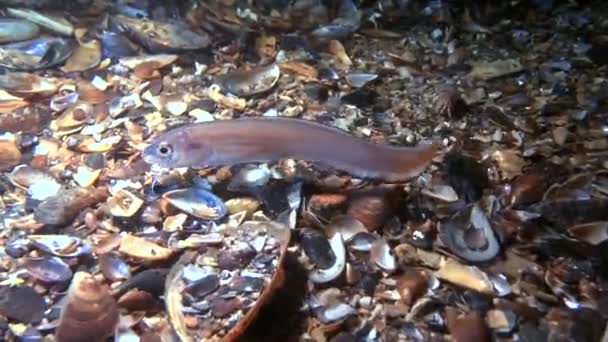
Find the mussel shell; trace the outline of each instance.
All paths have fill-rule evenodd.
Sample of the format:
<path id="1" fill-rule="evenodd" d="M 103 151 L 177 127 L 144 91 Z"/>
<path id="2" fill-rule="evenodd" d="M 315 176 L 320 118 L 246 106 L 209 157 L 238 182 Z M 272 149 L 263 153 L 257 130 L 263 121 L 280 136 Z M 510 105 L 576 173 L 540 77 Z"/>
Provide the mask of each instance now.
<path id="1" fill-rule="evenodd" d="M 26 259 L 24 263 L 25 268 L 26 268 L 31 276 L 45 283 L 63 283 L 69 281 L 72 277 L 73 274 L 69 266 L 60 259 L 56 257 L 51 258 L 34 258 Z"/>
<path id="2" fill-rule="evenodd" d="M 0 18 L 0 43 L 17 42 L 34 38 L 39 34 L 39 27 L 35 24 L 31 22 L 24 20 L 9 18 Z"/>
<path id="3" fill-rule="evenodd" d="M 64 38 L 47 36 L 43 36 L 35 39 L 4 45 L 0 47 L 0 66 L 9 69 L 17 71 L 32 71 L 50 68 L 57 66 L 65 62 L 71 55 L 76 45 L 74 40 Z"/>
<path id="4" fill-rule="evenodd" d="M 77 238 L 65 235 L 31 235 L 28 237 L 32 242 L 33 246 L 45 252 L 61 257 L 77 257 L 91 252 L 91 245 Z"/>
<path id="5" fill-rule="evenodd" d="M 56 332 L 57 340 L 62 342 L 73 341 L 101 341 L 113 334 L 119 319 L 118 307 L 116 302 L 105 287 L 89 274 L 82 272 L 78 272 L 74 277 L 73 283 L 69 289 L 65 306 L 63 307 Z"/>
<path id="6" fill-rule="evenodd" d="M 99 255 L 99 265 L 103 275 L 107 279 L 111 281 L 115 281 L 127 279 L 131 276 L 131 273 L 129 267 L 116 253 L 111 252 Z"/>
<path id="7" fill-rule="evenodd" d="M 497 237 L 484 211 L 478 205 L 474 204 L 464 208 L 443 222 L 439 226 L 439 237 L 450 250 L 454 254 L 470 262 L 486 262 L 493 259 L 500 251 L 500 245 Z"/>
<path id="8" fill-rule="evenodd" d="M 300 231 L 300 243 L 305 253 L 318 268 L 327 269 L 334 265 L 336 261 L 336 256 L 333 252 L 332 248 L 325 234 L 317 229 L 307 228 L 302 228 Z"/>
<path id="9" fill-rule="evenodd" d="M 249 70 L 238 70 L 227 74 L 218 79 L 225 90 L 237 96 L 243 97 L 256 95 L 267 91 L 274 87 L 281 75 L 279 66 L 275 64 L 272 64 L 260 67 Z"/>
<path id="10" fill-rule="evenodd" d="M 370 249 L 370 260 L 372 261 L 381 268 L 385 271 L 390 272 L 394 271 L 397 267 L 397 263 L 395 255 L 391 248 L 385 240 L 381 238 L 375 240 Z"/>
<path id="11" fill-rule="evenodd" d="M 133 18 L 122 15 L 117 15 L 111 18 L 113 24 L 128 35 L 132 39 L 138 42 L 148 50 L 152 52 L 174 52 L 192 50 L 197 50 L 208 47 L 211 41 L 209 36 L 203 33 L 195 32 L 191 31 L 187 26 L 181 23 L 163 22 L 144 19 Z"/>
<path id="12" fill-rule="evenodd" d="M 24 164 L 15 167 L 9 176 L 9 179 L 15 184 L 23 188 L 28 188 L 40 181 L 49 182 L 56 182 L 55 177 L 49 172 L 45 170 L 40 169 Z"/>
<path id="13" fill-rule="evenodd" d="M 227 209 L 222 199 L 207 190 L 199 188 L 185 188 L 166 192 L 163 196 L 171 205 L 189 214 L 202 219 L 211 220 L 219 220 L 227 214 Z"/>
<path id="14" fill-rule="evenodd" d="M 15 286 L 0 286 L 0 315 L 1 315 L 10 319 L 25 323 L 38 322 L 43 318 L 47 305 L 43 296 L 31 287 L 26 285 L 19 285 Z"/>
<path id="15" fill-rule="evenodd" d="M 219 288 L 220 284 L 220 280 L 218 276 L 214 274 L 210 274 L 205 277 L 194 282 L 188 285 L 184 288 L 184 292 L 195 300 L 202 300 L 208 295 L 212 293 Z"/>
<path id="16" fill-rule="evenodd" d="M 138 46 L 135 44 L 122 34 L 113 32 L 111 31 L 103 30 L 98 36 L 102 43 L 102 56 L 105 58 L 116 58 L 136 55 L 138 52 Z"/>

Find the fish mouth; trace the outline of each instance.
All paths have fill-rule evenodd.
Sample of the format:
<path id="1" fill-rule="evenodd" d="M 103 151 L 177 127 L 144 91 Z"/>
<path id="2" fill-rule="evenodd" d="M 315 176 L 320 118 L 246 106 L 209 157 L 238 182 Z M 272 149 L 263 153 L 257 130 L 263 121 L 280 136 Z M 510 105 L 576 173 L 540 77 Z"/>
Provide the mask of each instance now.
<path id="1" fill-rule="evenodd" d="M 157 159 L 153 156 L 154 145 L 149 145 L 143 149 L 141 153 L 142 159 L 147 163 L 152 165 L 157 164 L 159 164 Z"/>

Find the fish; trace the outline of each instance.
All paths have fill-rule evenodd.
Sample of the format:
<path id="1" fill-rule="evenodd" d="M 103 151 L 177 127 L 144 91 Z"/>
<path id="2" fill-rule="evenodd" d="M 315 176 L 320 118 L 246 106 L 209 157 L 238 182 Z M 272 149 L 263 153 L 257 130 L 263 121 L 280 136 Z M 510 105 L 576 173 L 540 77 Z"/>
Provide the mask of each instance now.
<path id="1" fill-rule="evenodd" d="M 432 161 L 439 147 L 438 142 L 421 143 L 413 147 L 373 143 L 365 139 L 356 137 L 343 130 L 309 120 L 291 118 L 252 117 L 187 124 L 168 130 L 151 139 L 149 144 L 142 150 L 142 159 L 147 163 L 162 168 L 193 168 L 229 166 L 240 164 L 277 161 L 287 159 L 310 161 L 339 170 L 363 179 L 381 179 L 388 182 L 396 183 L 408 180 L 421 174 Z"/>

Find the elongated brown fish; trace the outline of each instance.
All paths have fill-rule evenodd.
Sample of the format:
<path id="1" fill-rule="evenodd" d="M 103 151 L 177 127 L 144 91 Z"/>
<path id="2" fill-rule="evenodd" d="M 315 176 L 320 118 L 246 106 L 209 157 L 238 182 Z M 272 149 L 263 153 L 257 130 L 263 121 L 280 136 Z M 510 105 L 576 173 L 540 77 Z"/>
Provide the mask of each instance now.
<path id="1" fill-rule="evenodd" d="M 373 143 L 353 136 L 344 131 L 307 120 L 280 118 L 244 118 L 246 119 L 224 120 L 194 124 L 178 127 L 160 135 L 143 151 L 143 158 L 147 163 L 166 168 L 179 167 L 212 167 L 257 162 L 267 162 L 290 158 L 317 162 L 349 173 L 357 177 L 383 179 L 389 182 L 399 182 L 417 176 L 429 165 L 438 148 L 438 144 L 425 144 L 414 147 L 398 147 Z"/>

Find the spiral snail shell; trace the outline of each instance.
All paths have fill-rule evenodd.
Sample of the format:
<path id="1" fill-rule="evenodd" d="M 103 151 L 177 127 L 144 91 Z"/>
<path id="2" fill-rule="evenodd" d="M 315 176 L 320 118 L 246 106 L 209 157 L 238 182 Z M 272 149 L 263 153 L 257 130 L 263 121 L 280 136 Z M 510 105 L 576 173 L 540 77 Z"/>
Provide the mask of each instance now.
<path id="1" fill-rule="evenodd" d="M 95 341 L 104 341 L 113 334 L 119 319 L 118 308 L 116 301 L 110 294 L 107 288 L 96 280 L 93 276 L 85 272 L 77 272 L 74 276 L 72 283 L 68 292 L 65 305 L 62 310 L 56 332 L 56 337 L 58 342 Z"/>

